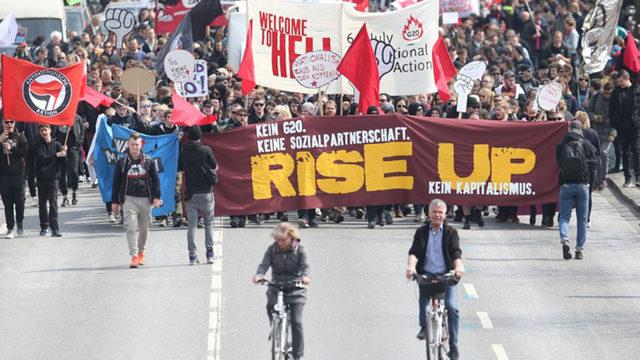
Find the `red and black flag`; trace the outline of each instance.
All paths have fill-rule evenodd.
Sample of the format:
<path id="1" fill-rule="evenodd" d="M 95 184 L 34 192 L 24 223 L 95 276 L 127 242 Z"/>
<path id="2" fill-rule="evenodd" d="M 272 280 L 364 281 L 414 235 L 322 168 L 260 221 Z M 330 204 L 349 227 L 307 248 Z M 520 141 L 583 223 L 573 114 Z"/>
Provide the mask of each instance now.
<path id="1" fill-rule="evenodd" d="M 58 69 L 46 68 L 22 60 L 2 55 L 2 93 L 4 118 L 20 121 L 56 125 L 72 125 L 74 121 L 82 87 L 83 88 L 84 62 L 80 62 L 67 67 Z"/>

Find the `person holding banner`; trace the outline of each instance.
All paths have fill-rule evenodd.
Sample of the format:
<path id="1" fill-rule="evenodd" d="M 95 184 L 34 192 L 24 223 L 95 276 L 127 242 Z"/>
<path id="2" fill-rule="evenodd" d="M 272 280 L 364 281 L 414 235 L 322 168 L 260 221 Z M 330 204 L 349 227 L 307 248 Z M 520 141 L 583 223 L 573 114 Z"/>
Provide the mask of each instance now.
<path id="1" fill-rule="evenodd" d="M 126 237 L 129 247 L 131 258 L 130 268 L 136 268 L 144 263 L 144 254 L 150 223 L 151 206 L 157 208 L 161 207 L 161 197 L 160 182 L 155 162 L 151 159 L 146 157 L 142 150 L 142 136 L 135 132 L 130 135 L 127 143 L 128 149 L 124 157 L 117 160 L 113 181 L 112 196 L 112 213 L 118 213 L 122 205 L 123 211 L 124 223 L 126 230 Z"/>
<path id="2" fill-rule="evenodd" d="M 39 215 L 41 231 L 40 236 L 46 236 L 50 228 L 52 237 L 61 237 L 58 221 L 58 193 L 60 169 L 62 165 L 62 160 L 67 154 L 67 147 L 52 138 L 50 125 L 41 123 L 38 127 L 40 137 L 39 141 L 34 143 L 34 147 L 30 150 L 33 155 L 33 169 L 37 182 L 39 206 Z M 50 207 L 47 209 L 47 202 Z"/>

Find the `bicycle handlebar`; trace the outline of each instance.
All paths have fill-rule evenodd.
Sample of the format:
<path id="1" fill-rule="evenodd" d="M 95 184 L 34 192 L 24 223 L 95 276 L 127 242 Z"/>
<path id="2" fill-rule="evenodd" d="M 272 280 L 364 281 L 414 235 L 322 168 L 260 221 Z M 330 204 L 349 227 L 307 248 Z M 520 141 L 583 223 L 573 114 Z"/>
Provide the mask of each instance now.
<path id="1" fill-rule="evenodd" d="M 419 285 L 431 285 L 444 284 L 448 285 L 457 283 L 460 280 L 455 277 L 455 271 L 450 271 L 450 272 L 440 275 L 430 273 L 422 274 L 412 274 L 412 280 L 416 281 Z"/>
<path id="2" fill-rule="evenodd" d="M 289 291 L 295 289 L 303 289 L 307 287 L 303 284 L 301 279 L 291 280 L 293 281 L 277 282 L 273 282 L 265 278 L 258 281 L 259 284 L 275 288 L 280 291 L 285 291 L 283 292 Z"/>

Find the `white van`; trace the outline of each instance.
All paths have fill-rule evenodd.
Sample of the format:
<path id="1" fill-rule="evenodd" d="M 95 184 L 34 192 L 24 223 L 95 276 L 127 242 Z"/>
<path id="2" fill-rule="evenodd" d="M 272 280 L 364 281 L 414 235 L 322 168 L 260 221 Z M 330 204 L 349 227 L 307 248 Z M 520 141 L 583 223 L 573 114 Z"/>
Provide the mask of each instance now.
<path id="1" fill-rule="evenodd" d="M 67 41 L 66 26 L 66 18 L 64 4 L 63 0 L 30 0 L 14 1 L 2 0 L 0 3 L 0 19 L 3 19 L 12 12 L 20 26 L 27 28 L 26 41 L 30 42 L 38 36 L 43 36 L 47 42 L 52 31 L 59 31 L 63 36 L 63 40 Z"/>

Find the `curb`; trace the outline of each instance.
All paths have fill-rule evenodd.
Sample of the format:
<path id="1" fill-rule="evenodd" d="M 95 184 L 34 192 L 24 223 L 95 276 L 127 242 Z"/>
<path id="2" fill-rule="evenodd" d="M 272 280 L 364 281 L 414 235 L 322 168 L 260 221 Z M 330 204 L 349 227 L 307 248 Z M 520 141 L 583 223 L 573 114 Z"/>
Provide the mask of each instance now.
<path id="1" fill-rule="evenodd" d="M 607 177 L 607 187 L 618 196 L 620 196 L 624 201 L 626 203 L 632 207 L 636 212 L 640 213 L 640 204 L 636 203 L 633 198 L 625 194 L 620 185 L 610 177 Z"/>

